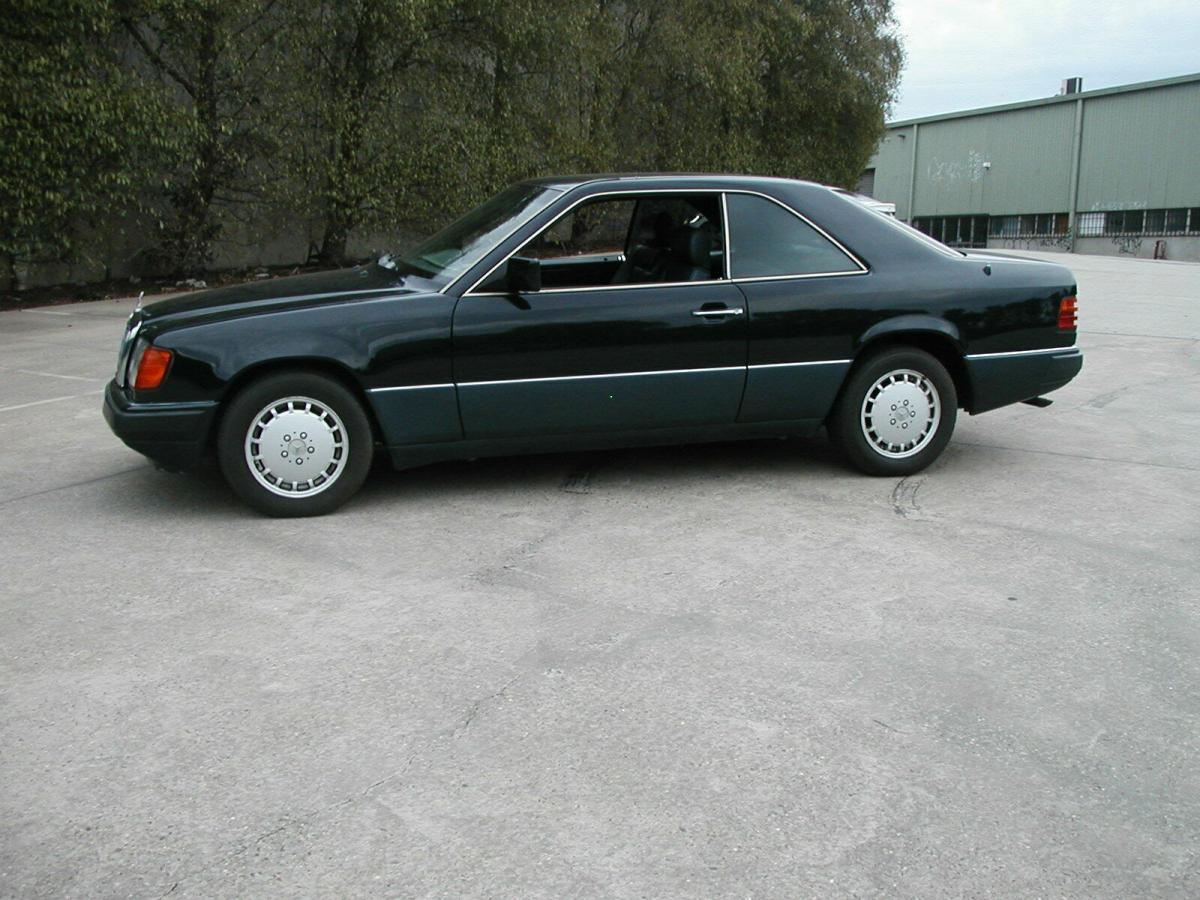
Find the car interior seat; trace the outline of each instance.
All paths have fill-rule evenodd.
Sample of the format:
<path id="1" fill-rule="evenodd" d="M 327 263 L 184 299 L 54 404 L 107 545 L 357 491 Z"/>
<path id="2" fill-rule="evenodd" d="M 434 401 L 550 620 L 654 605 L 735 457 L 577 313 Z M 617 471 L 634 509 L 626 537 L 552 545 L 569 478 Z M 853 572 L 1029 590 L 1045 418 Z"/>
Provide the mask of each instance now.
<path id="1" fill-rule="evenodd" d="M 683 226 L 672 236 L 670 257 L 663 273 L 662 280 L 668 282 L 695 281 L 708 280 L 712 278 L 712 263 L 711 252 L 713 244 L 712 228 L 705 223 L 697 226 Z"/>
<path id="2" fill-rule="evenodd" d="M 643 226 L 642 233 L 629 251 L 626 258 L 610 281 L 611 284 L 647 283 L 662 280 L 662 272 L 667 264 L 670 253 L 671 236 L 674 230 L 674 223 L 669 213 L 661 211 L 651 220 L 648 227 Z"/>

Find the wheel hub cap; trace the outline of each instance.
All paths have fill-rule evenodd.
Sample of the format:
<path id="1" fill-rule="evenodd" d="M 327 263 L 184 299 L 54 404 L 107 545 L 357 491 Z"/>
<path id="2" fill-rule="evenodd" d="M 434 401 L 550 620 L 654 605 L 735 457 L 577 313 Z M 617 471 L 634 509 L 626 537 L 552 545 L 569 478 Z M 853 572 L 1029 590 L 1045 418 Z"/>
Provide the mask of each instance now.
<path id="1" fill-rule="evenodd" d="M 291 397 L 282 399 L 263 408 L 253 421 L 246 436 L 245 451 L 247 463 L 254 477 L 269 490 L 282 496 L 312 495 L 329 487 L 343 472 L 349 442 L 344 427 L 335 413 L 311 398 Z"/>
<path id="2" fill-rule="evenodd" d="M 874 450 L 882 455 L 894 458 L 903 458 L 919 452 L 935 432 L 940 421 L 940 398 L 934 385 L 921 373 L 911 370 L 896 370 L 881 377 L 868 391 L 863 404 L 861 421 L 863 433 Z"/>

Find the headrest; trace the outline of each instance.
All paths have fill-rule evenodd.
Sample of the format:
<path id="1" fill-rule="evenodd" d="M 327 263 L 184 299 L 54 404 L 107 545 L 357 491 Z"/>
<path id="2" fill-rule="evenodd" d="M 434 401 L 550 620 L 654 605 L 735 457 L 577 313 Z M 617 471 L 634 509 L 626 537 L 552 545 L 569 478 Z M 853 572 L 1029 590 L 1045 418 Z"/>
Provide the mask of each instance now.
<path id="1" fill-rule="evenodd" d="M 711 230 L 703 225 L 698 227 L 686 226 L 677 231 L 672 239 L 672 254 L 677 260 L 685 261 L 694 267 L 707 269 L 710 265 L 710 256 L 713 240 Z"/>
<path id="2" fill-rule="evenodd" d="M 675 225 L 673 218 L 667 211 L 659 211 L 649 223 L 649 234 L 647 243 L 664 249 L 669 246 Z"/>

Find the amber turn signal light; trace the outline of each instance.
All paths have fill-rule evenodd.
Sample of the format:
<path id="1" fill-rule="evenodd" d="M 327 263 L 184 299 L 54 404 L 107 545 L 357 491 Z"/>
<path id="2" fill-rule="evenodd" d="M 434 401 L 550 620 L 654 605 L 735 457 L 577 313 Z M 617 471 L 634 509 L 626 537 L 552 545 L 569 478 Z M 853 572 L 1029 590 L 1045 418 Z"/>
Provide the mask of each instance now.
<path id="1" fill-rule="evenodd" d="M 1074 294 L 1061 299 L 1060 304 L 1057 324 L 1058 330 L 1075 330 L 1077 326 L 1077 298 Z"/>
<path id="2" fill-rule="evenodd" d="M 165 379 L 172 356 L 171 351 L 151 346 L 145 349 L 138 366 L 134 386 L 134 390 L 151 390 L 159 387 Z"/>

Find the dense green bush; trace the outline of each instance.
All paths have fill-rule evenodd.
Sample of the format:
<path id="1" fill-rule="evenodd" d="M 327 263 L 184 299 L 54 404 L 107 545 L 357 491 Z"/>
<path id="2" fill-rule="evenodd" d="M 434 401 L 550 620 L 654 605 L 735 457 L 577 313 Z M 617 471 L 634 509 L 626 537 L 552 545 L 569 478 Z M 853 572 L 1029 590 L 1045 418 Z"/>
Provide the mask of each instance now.
<path id="1" fill-rule="evenodd" d="M 353 234 L 422 230 L 517 178 L 552 172 L 656 170 L 741 171 L 852 184 L 874 148 L 897 83 L 902 53 L 893 30 L 891 0 L 678 0 L 669 4 L 570 0 L 236 0 L 12 0 L 0 30 L 0 248 L 10 278 L 20 264 L 104 254 L 102 245 L 126 228 L 148 237 L 139 262 L 144 268 L 181 273 L 203 270 L 230 222 L 269 232 L 287 215 L 317 223 L 316 249 L 323 264 L 341 263 Z"/>

